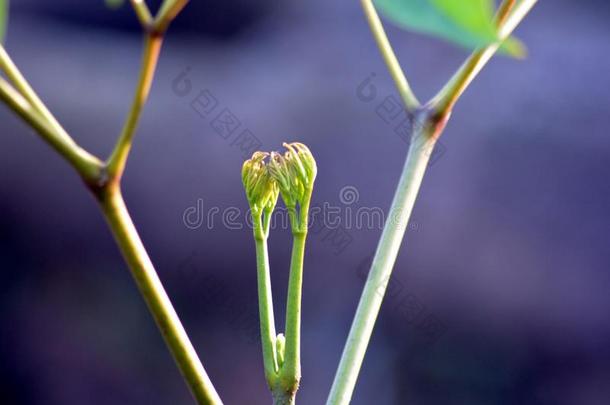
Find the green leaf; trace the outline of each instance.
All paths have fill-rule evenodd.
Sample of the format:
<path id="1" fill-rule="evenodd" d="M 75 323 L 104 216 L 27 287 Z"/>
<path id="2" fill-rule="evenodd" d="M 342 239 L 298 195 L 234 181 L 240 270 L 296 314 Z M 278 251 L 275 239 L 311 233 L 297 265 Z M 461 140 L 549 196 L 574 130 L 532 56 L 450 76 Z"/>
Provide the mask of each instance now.
<path id="1" fill-rule="evenodd" d="M 376 3 L 383 15 L 402 28 L 438 37 L 449 41 L 468 49 L 474 49 L 488 45 L 498 40 L 497 31 L 493 21 L 494 13 L 494 0 L 375 0 Z M 524 46 L 517 40 L 513 38 L 508 38 L 501 47 L 502 52 L 518 57 L 524 56 Z"/>
<path id="2" fill-rule="evenodd" d="M 493 21 L 493 14 L 494 12 L 492 0 L 463 0 L 459 1 L 453 0 L 431 0 L 432 5 L 449 19 L 454 24 L 460 28 L 473 34 L 483 44 L 489 43 L 495 41 L 497 37 L 496 30 Z"/>
<path id="3" fill-rule="evenodd" d="M 9 0 L 0 0 L 0 42 L 1 44 L 4 40 L 5 35 L 8 16 Z"/>

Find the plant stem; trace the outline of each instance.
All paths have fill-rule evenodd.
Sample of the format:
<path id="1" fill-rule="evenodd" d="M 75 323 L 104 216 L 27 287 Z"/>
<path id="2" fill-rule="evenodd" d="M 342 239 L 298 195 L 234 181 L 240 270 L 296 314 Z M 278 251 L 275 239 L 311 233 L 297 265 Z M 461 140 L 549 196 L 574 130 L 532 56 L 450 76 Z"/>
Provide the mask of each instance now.
<path id="1" fill-rule="evenodd" d="M 143 0 L 130 0 L 133 8 L 140 23 L 145 30 L 149 30 L 153 22 L 153 18 L 149 9 L 145 1 Z"/>
<path id="2" fill-rule="evenodd" d="M 302 291 L 304 256 L 308 228 L 309 210 L 313 189 L 310 187 L 305 190 L 305 194 L 298 212 L 294 206 L 288 207 L 293 237 L 293 242 L 287 296 L 285 330 L 285 344 L 284 361 L 279 370 L 279 380 L 272 390 L 275 405 L 287 405 L 294 404 L 301 377 L 300 345 L 301 331 L 301 313 Z"/>
<path id="3" fill-rule="evenodd" d="M 278 362 L 276 352 L 276 335 L 271 286 L 267 242 L 267 234 L 260 215 L 253 214 L 255 227 L 254 228 L 254 235 L 256 247 L 257 271 L 257 280 L 261 337 L 265 374 L 270 389 L 275 384 L 278 370 Z"/>
<path id="4" fill-rule="evenodd" d="M 222 403 L 202 365 L 166 293 L 133 223 L 124 202 L 118 184 L 113 183 L 96 194 L 102 210 L 112 233 L 129 267 L 140 292 L 144 298 L 175 360 L 193 395 L 200 405 L 207 404 L 217 405 Z"/>
<path id="5" fill-rule="evenodd" d="M 87 183 L 94 183 L 100 174 L 103 163 L 97 158 L 78 146 L 70 137 L 67 138 L 58 133 L 55 127 L 36 110 L 31 105 L 28 101 L 9 84 L 0 77 L 0 99 L 4 102 L 18 115 L 27 123 L 54 149 L 67 160 L 70 165 L 80 174 Z"/>
<path id="6" fill-rule="evenodd" d="M 157 32 L 165 32 L 165 31 L 169 25 L 186 5 L 189 0 L 165 0 L 160 7 L 154 22 L 154 27 Z"/>
<path id="7" fill-rule="evenodd" d="M 538 0 L 523 0 L 514 6 L 512 13 L 506 2 L 502 5 L 496 18 L 498 22 L 502 22 L 498 28 L 498 33 L 499 41 L 479 50 L 475 51 L 471 55 L 447 84 L 434 98 L 431 102 L 440 116 L 450 113 L 459 98 L 472 81 L 495 53 L 503 41 L 510 36 L 513 31 L 524 18 L 535 4 Z"/>
<path id="8" fill-rule="evenodd" d="M 442 130 L 442 125 L 437 127 L 426 125 L 414 127 L 416 131 L 413 135 L 408 154 L 384 228 L 373 261 L 349 334 L 328 400 L 326 405 L 345 405 L 349 404 L 365 354 L 399 250 L 428 162 L 436 141 Z"/>
<path id="9" fill-rule="evenodd" d="M 405 164 L 383 232 L 358 306 L 327 403 L 329 405 L 344 405 L 350 402 L 362 362 L 371 336 L 412 209 L 424 175 L 428 161 L 436 141 L 441 134 L 455 104 L 463 92 L 497 50 L 503 40 L 507 38 L 528 13 L 537 0 L 523 0 L 516 5 L 509 1 L 505 1 L 498 12 L 497 21 L 502 24 L 498 27 L 500 41 L 473 53 L 466 62 L 441 91 L 418 113 L 423 115 L 422 125 L 415 125 L 409 150 Z M 363 7 L 372 24 L 372 29 L 384 57 L 393 76 L 400 78 L 399 74 L 394 73 L 399 67 L 392 57 L 391 48 L 385 43 L 387 39 L 380 32 L 378 19 L 374 11 L 371 0 L 362 0 Z M 405 103 L 408 109 L 412 102 L 407 99 Z M 400 81 L 395 79 L 400 90 Z"/>
<path id="10" fill-rule="evenodd" d="M 147 34 L 144 43 L 144 49 L 139 77 L 133 101 L 122 131 L 114 149 L 107 163 L 109 178 L 120 178 L 125 168 L 126 163 L 132 144 L 133 139 L 142 110 L 147 99 L 151 87 L 163 40 L 162 36 L 154 34 Z"/>
<path id="11" fill-rule="evenodd" d="M 67 141 L 73 141 L 64 129 L 50 112 L 31 87 L 27 81 L 23 76 L 8 54 L 3 46 L 0 43 L 0 69 L 6 73 L 7 77 L 13 84 L 22 96 L 26 99 L 33 109 L 37 111 L 49 124 L 55 131 L 57 135 L 63 138 Z"/>
<path id="12" fill-rule="evenodd" d="M 362 5 L 368 22 L 379 49 L 404 103 L 409 110 L 414 111 L 421 105 L 412 90 L 406 77 L 394 52 L 383 27 L 372 0 L 361 0 Z"/>
<path id="13" fill-rule="evenodd" d="M 38 132 L 40 136 L 62 156 L 68 161 L 87 183 L 94 183 L 100 174 L 102 163 L 98 158 L 81 148 L 68 134 L 46 107 L 22 75 L 2 45 L 0 45 L 0 70 L 5 71 L 7 78 L 16 86 L 14 87 L 0 77 L 0 99 L 4 102 L 27 123 Z"/>
<path id="14" fill-rule="evenodd" d="M 193 395 L 200 405 L 222 405 L 221 401 L 206 373 L 166 293 L 128 213 L 120 191 L 120 181 L 130 149 L 137 123 L 150 89 L 162 42 L 162 37 L 159 31 L 147 26 L 143 60 L 135 96 L 121 135 L 107 165 L 78 146 L 41 101 L 23 77 L 2 46 L 0 44 L 0 68 L 13 83 L 16 89 L 0 76 L 0 98 L 34 129 L 62 156 L 70 163 L 81 176 L 95 196 L 117 243 L 131 271 L 133 277 L 159 328 L 161 333 Z M 131 0 L 141 23 L 148 26 L 152 18 L 143 0 Z M 171 5 L 163 21 L 167 25 L 187 2 L 183 0 L 165 2 Z"/>
<path id="15" fill-rule="evenodd" d="M 295 405 L 295 398 L 296 392 L 286 392 L 282 387 L 278 385 L 275 390 L 272 391 L 273 399 L 273 405 Z"/>
<path id="16" fill-rule="evenodd" d="M 285 347 L 284 362 L 279 371 L 280 377 L 278 382 L 273 390 L 274 402 L 275 405 L 294 404 L 295 398 L 301 377 L 300 348 L 301 322 L 301 311 L 303 268 L 304 256 L 306 237 L 306 231 L 300 231 L 298 232 L 293 232 L 293 241 L 286 309 L 285 334 Z"/>
<path id="17" fill-rule="evenodd" d="M 298 386 L 301 375 L 300 354 L 301 309 L 303 270 L 304 254 L 306 238 L 306 232 L 294 233 L 289 279 L 286 310 L 285 333 L 286 342 L 285 345 L 285 355 L 284 364 L 281 370 L 281 377 L 284 381 L 287 387 Z"/>

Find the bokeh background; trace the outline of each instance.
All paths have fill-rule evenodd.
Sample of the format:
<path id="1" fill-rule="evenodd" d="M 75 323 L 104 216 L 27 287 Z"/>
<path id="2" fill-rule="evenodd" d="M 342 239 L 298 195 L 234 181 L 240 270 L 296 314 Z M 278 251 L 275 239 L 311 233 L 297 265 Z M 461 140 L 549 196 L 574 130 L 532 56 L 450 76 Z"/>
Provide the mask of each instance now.
<path id="1" fill-rule="evenodd" d="M 423 185 L 354 396 L 353 404 L 439 404 L 600 405 L 610 403 L 610 248 L 610 136 L 610 53 L 608 48 L 610 7 L 606 1 L 541 1 L 517 32 L 530 48 L 527 61 L 496 57 L 461 98 Z M 205 216 L 211 210 L 246 209 L 239 173 L 249 139 L 257 138 L 263 149 L 278 149 L 283 140 L 300 140 L 311 146 L 320 167 L 313 204 L 388 209 L 407 148 L 387 113 L 394 90 L 356 1 L 199 0 L 191 2 L 169 31 L 149 102 L 144 112 L 124 181 L 126 201 L 160 275 L 218 391 L 227 404 L 270 404 L 263 376 L 258 336 L 254 248 L 248 228 L 230 229 L 219 220 L 210 225 Z M 3 105 L 0 115 L 0 404 L 191 404 L 190 396 L 146 309 L 93 200 L 71 169 Z M 6 47 L 37 91 L 80 144 L 101 156 L 109 154 L 129 105 L 140 60 L 141 34 L 130 7 L 110 11 L 101 0 L 13 0 Z M 298 401 L 303 404 L 322 404 L 327 396 L 380 230 L 345 228 L 340 232 L 322 228 L 311 233 L 306 258 L 303 310 L 303 378 Z M 388 27 L 389 34 L 420 99 L 433 95 L 467 54 L 448 44 Z M 290 243 L 289 231 L 277 230 L 271 235 L 270 250 L 278 329 L 282 329 Z M 214 117 L 226 109 L 241 123 L 233 134 L 220 134 L 213 128 Z M 190 104 L 202 93 L 218 102 L 214 112 L 201 116 Z M 367 87 L 375 97 L 362 97 L 363 81 Z M 346 203 L 345 186 L 357 197 Z"/>

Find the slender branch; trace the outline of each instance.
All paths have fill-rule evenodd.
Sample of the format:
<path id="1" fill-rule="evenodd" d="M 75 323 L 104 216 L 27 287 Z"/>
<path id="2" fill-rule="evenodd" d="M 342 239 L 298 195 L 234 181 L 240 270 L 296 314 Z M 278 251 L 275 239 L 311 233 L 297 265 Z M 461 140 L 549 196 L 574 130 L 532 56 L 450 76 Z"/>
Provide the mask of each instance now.
<path id="1" fill-rule="evenodd" d="M 274 385 L 277 376 L 278 364 L 276 349 L 276 336 L 270 275 L 267 242 L 267 231 L 260 215 L 255 217 L 253 212 L 253 218 L 255 226 L 254 231 L 254 235 L 256 247 L 257 267 L 257 282 L 259 305 L 259 312 L 261 333 L 261 337 L 265 375 L 270 388 Z"/>
<path id="2" fill-rule="evenodd" d="M 301 376 L 300 355 L 301 306 L 303 271 L 303 267 L 306 233 L 299 233 L 294 235 L 290 268 L 288 292 L 286 309 L 285 334 L 286 339 L 284 364 L 281 371 L 281 376 L 287 379 L 288 383 L 292 384 L 299 381 Z"/>
<path id="3" fill-rule="evenodd" d="M 472 81 L 491 58 L 498 49 L 503 41 L 508 38 L 520 22 L 524 19 L 527 14 L 538 0 L 523 0 L 513 7 L 507 2 L 503 3 L 496 17 L 497 21 L 503 22 L 498 29 L 498 36 L 500 40 L 482 49 L 475 51 L 472 54 L 453 77 L 447 84 L 430 103 L 434 108 L 439 116 L 443 116 L 450 113 L 459 98 Z M 512 12 L 509 11 L 513 8 Z"/>
<path id="4" fill-rule="evenodd" d="M 429 126 L 415 128 L 419 131 L 414 133 L 409 151 L 397 188 L 373 261 L 349 334 L 328 400 L 326 405 L 345 405 L 349 404 L 366 351 L 384 296 L 401 244 L 429 159 L 434 147 L 438 134 L 433 133 Z"/>
<path id="5" fill-rule="evenodd" d="M 536 0 L 522 0 L 510 14 L 511 4 L 505 2 L 499 10 L 497 20 L 504 22 L 499 28 L 499 41 L 481 50 L 475 51 L 444 89 L 421 112 L 423 120 L 415 120 L 412 140 L 407 157 L 382 235 L 357 309 L 328 400 L 326 405 L 345 405 L 349 404 L 366 351 L 400 247 L 428 162 L 436 141 L 442 132 L 449 117 L 453 106 L 464 90 L 496 51 L 502 42 L 507 38 L 536 2 Z M 367 0 L 363 0 L 363 4 L 372 5 Z"/>
<path id="6" fill-rule="evenodd" d="M 124 170 L 126 163 L 132 144 L 133 139 L 142 110 L 147 99 L 150 90 L 159 56 L 163 38 L 157 35 L 146 35 L 140 74 L 133 101 L 121 134 L 110 157 L 107 162 L 107 168 L 108 176 L 113 179 L 120 179 Z"/>
<path id="7" fill-rule="evenodd" d="M 0 43 L 0 70 L 4 71 L 8 79 L 12 82 L 15 87 L 34 109 L 39 112 L 42 117 L 53 127 L 57 135 L 71 141 L 71 138 L 64 129 L 50 112 L 31 87 L 19 70 L 6 51 L 4 47 Z"/>
<path id="8" fill-rule="evenodd" d="M 416 110 L 421 105 L 412 90 L 396 56 L 389 41 L 372 0 L 361 0 L 362 6 L 374 37 L 383 58 L 401 96 L 407 108 L 412 111 Z"/>
<path id="9" fill-rule="evenodd" d="M 169 25 L 181 11 L 185 7 L 189 0 L 165 0 L 161 6 L 158 12 L 154 22 L 154 27 L 156 31 L 162 33 L 166 30 Z"/>
<path id="10" fill-rule="evenodd" d="M 14 87 L 0 77 L 0 96 L 5 103 L 27 123 L 35 129 L 41 137 L 73 166 L 86 182 L 95 183 L 100 176 L 102 163 L 98 158 L 81 148 L 68 134 L 46 107 L 25 79 L 2 45 L 0 43 L 0 70 L 4 71 L 8 79 L 13 83 Z"/>
<path id="11" fill-rule="evenodd" d="M 62 133 L 57 133 L 57 128 L 53 125 L 37 110 L 15 89 L 7 82 L 0 77 L 0 99 L 5 103 L 28 124 L 54 149 L 69 162 L 72 167 L 89 183 L 94 183 L 99 177 L 103 163 L 101 161 L 80 147 L 69 137 L 66 138 Z"/>
<path id="12" fill-rule="evenodd" d="M 301 335 L 301 314 L 303 271 L 305 247 L 308 228 L 309 210 L 313 188 L 307 188 L 298 212 L 293 207 L 289 208 L 289 213 L 293 236 L 293 241 L 287 297 L 285 328 L 285 345 L 284 362 L 280 370 L 280 381 L 274 392 L 274 400 L 276 405 L 293 404 L 299 385 L 301 377 L 300 343 Z"/>
<path id="13" fill-rule="evenodd" d="M 10 107 L 79 172 L 95 195 L 115 239 L 130 269 L 136 283 L 194 397 L 200 405 L 222 405 L 221 401 L 206 373 L 167 295 L 132 222 L 120 192 L 120 181 L 140 114 L 149 92 L 162 42 L 161 34 L 150 28 L 151 16 L 145 3 L 140 0 L 131 0 L 140 21 L 148 25 L 142 66 L 134 100 L 122 132 L 107 165 L 78 146 L 52 115 L 23 77 L 2 46 L 0 44 L 0 68 L 13 83 L 14 87 L 0 76 L 0 99 Z M 171 8 L 177 13 L 180 9 Z"/>
<path id="14" fill-rule="evenodd" d="M 130 0 L 133 8 L 140 23 L 145 30 L 149 30 L 153 23 L 153 18 L 149 9 L 145 1 L 143 0 Z"/>
<path id="15" fill-rule="evenodd" d="M 131 271 L 132 275 L 154 318 L 178 366 L 199 405 L 210 404 L 217 405 L 222 403 L 200 361 L 165 291 L 133 223 L 123 200 L 120 189 L 116 183 L 111 183 L 109 187 L 104 188 L 97 196 L 100 205 L 112 233 Z"/>
<path id="16" fill-rule="evenodd" d="M 500 27 L 505 23 L 506 19 L 512 10 L 516 3 L 516 0 L 503 0 L 498 9 L 495 16 L 494 20 L 496 27 Z"/>
<path id="17" fill-rule="evenodd" d="M 301 377 L 300 346 L 301 324 L 301 308 L 304 254 L 306 237 L 306 232 L 294 233 L 290 270 L 286 310 L 285 333 L 285 346 L 284 363 L 280 370 L 280 379 L 274 391 L 274 404 L 293 404 L 295 399 Z"/>

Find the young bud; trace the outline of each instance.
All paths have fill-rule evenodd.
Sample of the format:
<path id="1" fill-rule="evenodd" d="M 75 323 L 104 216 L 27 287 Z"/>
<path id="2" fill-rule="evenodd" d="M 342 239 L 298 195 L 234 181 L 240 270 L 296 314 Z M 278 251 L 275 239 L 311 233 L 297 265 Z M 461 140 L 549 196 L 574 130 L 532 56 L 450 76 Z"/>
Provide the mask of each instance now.
<path id="1" fill-rule="evenodd" d="M 277 201 L 279 190 L 276 182 L 270 174 L 269 169 L 264 160 L 270 155 L 264 152 L 255 152 L 251 159 L 244 162 L 242 169 L 242 180 L 249 204 L 253 213 L 259 214 L 264 210 L 273 210 Z"/>
<path id="2" fill-rule="evenodd" d="M 272 152 L 269 164 L 270 174 L 277 182 L 285 204 L 290 208 L 295 208 L 297 204 L 303 205 L 310 195 L 312 190 L 317 171 L 315 160 L 307 147 L 300 143 L 284 144 L 282 145 L 288 149 L 283 156 L 276 152 Z"/>
<path id="3" fill-rule="evenodd" d="M 288 144 L 283 142 L 283 146 L 289 150 L 285 154 L 285 158 L 292 164 L 296 173 L 297 173 L 305 188 L 309 189 L 313 189 L 313 184 L 317 174 L 317 168 L 315 160 L 311 152 L 306 145 L 296 142 Z"/>

